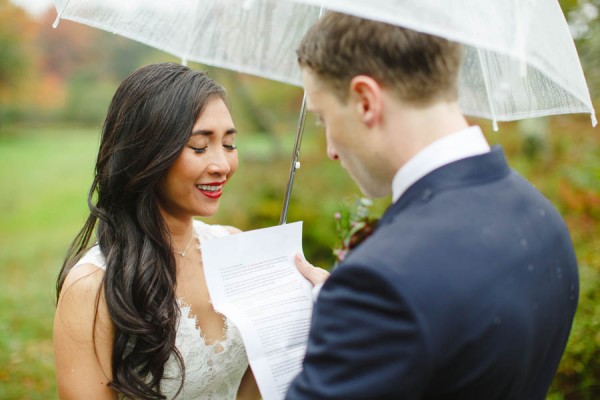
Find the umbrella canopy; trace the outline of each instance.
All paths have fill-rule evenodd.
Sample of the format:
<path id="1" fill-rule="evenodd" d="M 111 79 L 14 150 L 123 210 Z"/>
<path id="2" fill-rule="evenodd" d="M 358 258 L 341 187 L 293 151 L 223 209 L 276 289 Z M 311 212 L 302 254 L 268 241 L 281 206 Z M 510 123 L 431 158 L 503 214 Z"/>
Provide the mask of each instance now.
<path id="1" fill-rule="evenodd" d="M 480 1 L 476 0 L 160 0 L 54 0 L 58 14 L 57 22 L 63 18 L 94 26 L 144 43 L 181 58 L 184 63 L 189 60 L 260 76 L 301 86 L 300 72 L 296 61 L 295 50 L 305 32 L 319 17 L 322 7 L 385 22 L 444 37 L 465 44 L 465 58 L 461 72 L 459 102 L 465 114 L 499 121 L 507 121 L 549 115 L 571 113 L 589 113 L 595 126 L 595 114 L 575 46 L 565 19 L 557 0 Z"/>
<path id="2" fill-rule="evenodd" d="M 594 127 L 597 121 L 576 49 L 558 0 L 506 0 L 502 1 L 460 0 L 167 0 L 54 0 L 58 14 L 54 27 L 64 18 L 109 31 L 141 42 L 181 58 L 183 63 L 194 61 L 301 86 L 301 73 L 297 63 L 295 51 L 305 33 L 317 20 L 325 8 L 401 26 L 439 36 L 462 43 L 466 48 L 459 82 L 459 102 L 463 112 L 468 115 L 492 119 L 495 131 L 498 122 L 550 115 L 573 113 L 589 113 Z M 298 160 L 304 120 L 304 104 L 303 100 L 280 222 L 285 224 L 295 173 L 299 166 Z"/>

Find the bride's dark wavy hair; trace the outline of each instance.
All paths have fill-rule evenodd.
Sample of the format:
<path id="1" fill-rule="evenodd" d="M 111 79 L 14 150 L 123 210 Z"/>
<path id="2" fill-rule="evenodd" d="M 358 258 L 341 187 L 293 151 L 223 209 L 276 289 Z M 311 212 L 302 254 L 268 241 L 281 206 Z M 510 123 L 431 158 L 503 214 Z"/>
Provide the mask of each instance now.
<path id="1" fill-rule="evenodd" d="M 175 63 L 162 63 L 141 67 L 122 82 L 113 97 L 104 123 L 93 182 L 88 197 L 90 215 L 70 247 L 57 281 L 57 298 L 69 271 L 89 246 L 95 230 L 98 243 L 106 261 L 106 269 L 101 286 L 115 330 L 112 359 L 112 379 L 110 386 L 127 397 L 139 399 L 164 399 L 160 392 L 160 382 L 163 377 L 165 363 L 171 355 L 175 356 L 184 372 L 183 361 L 175 346 L 176 326 L 180 314 L 175 293 L 176 279 L 176 267 L 171 245 L 171 237 L 158 209 L 157 191 L 159 184 L 188 141 L 195 121 L 209 100 L 217 96 L 225 101 L 225 89 L 205 74 Z M 98 308 L 99 292 L 96 303 Z"/>

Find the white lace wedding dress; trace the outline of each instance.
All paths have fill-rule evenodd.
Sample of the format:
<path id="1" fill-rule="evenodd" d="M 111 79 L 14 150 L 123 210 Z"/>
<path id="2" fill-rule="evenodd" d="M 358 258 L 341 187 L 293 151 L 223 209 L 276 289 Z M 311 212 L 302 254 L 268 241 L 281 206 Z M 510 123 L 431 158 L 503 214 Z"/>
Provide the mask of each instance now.
<path id="1" fill-rule="evenodd" d="M 197 326 L 195 317 L 190 314 L 190 307 L 180 302 L 181 316 L 177 329 L 176 346 L 182 356 L 185 366 L 185 383 L 176 400 L 190 400 L 194 399 L 221 400 L 235 399 L 241 379 L 248 366 L 247 357 L 240 334 L 237 328 L 225 317 L 225 340 L 209 345 L 205 343 L 202 333 Z M 164 376 L 161 382 L 161 393 L 169 399 L 173 399 L 181 382 L 181 374 L 179 366 L 175 357 L 171 356 L 165 366 Z M 194 221 L 195 230 L 201 240 L 216 237 L 226 236 L 230 233 L 220 225 L 209 225 L 199 221 Z M 98 246 L 93 246 L 78 262 L 74 267 L 84 264 L 93 264 L 105 270 L 104 258 Z"/>

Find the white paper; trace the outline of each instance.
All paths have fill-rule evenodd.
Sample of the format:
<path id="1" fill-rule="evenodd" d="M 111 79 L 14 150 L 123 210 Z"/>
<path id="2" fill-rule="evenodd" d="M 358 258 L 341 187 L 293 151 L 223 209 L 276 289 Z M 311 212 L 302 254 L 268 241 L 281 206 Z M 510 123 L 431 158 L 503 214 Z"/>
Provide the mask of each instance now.
<path id="1" fill-rule="evenodd" d="M 306 348 L 312 310 L 312 286 L 298 271 L 294 262 L 294 255 L 302 252 L 302 222 L 288 224 L 207 240 L 202 243 L 202 255 L 207 285 L 214 308 L 233 322 L 241 332 L 251 366 L 262 396 L 264 400 L 275 400 L 283 398 L 291 381 L 300 371 Z"/>

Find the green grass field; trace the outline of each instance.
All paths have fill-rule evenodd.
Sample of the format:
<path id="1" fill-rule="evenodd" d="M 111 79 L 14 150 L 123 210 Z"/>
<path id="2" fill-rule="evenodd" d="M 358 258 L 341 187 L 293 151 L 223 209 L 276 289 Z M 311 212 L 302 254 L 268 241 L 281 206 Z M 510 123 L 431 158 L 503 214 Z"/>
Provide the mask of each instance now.
<path id="1" fill-rule="evenodd" d="M 0 136 L 0 279 L 0 399 L 56 399 L 52 341 L 55 280 L 68 245 L 87 215 L 86 200 L 98 144 L 98 129 L 15 129 L 11 135 Z M 585 280 L 586 294 L 582 298 L 573 336 L 561 368 L 559 383 L 549 398 L 556 399 L 591 400 L 600 389 L 592 378 L 599 371 L 598 350 L 600 343 L 599 271 L 600 267 L 600 170 L 598 129 L 590 129 L 588 120 L 582 119 L 554 118 L 550 127 L 550 136 L 542 146 L 533 147 L 517 133 L 515 124 L 502 125 L 500 133 L 485 132 L 491 142 L 503 144 L 511 163 L 545 193 L 564 215 L 571 229 Z M 282 147 L 290 149 L 289 154 L 274 155 L 268 138 L 256 135 L 239 136 L 240 168 L 226 191 L 219 214 L 206 221 L 235 225 L 245 230 L 277 224 L 286 183 L 293 138 L 283 138 Z M 297 176 L 288 221 L 304 220 L 304 247 L 308 258 L 324 267 L 332 261 L 330 249 L 334 241 L 334 225 L 332 216 L 344 198 L 352 198 L 358 191 L 337 164 L 326 160 L 322 134 L 307 132 L 303 148 L 302 167 Z M 386 206 L 384 200 L 376 203 L 375 210 L 380 211 Z"/>
<path id="2" fill-rule="evenodd" d="M 85 187 L 83 183 L 90 180 L 97 140 L 94 135 L 55 131 L 39 134 L 24 132 L 18 136 L 0 138 L 0 181 L 3 185 L 0 197 L 0 277 L 0 306 L 2 313 L 0 320 L 0 399 L 50 399 L 56 397 L 52 345 L 52 321 L 54 306 L 54 285 L 56 275 L 69 242 L 85 214 Z"/>

